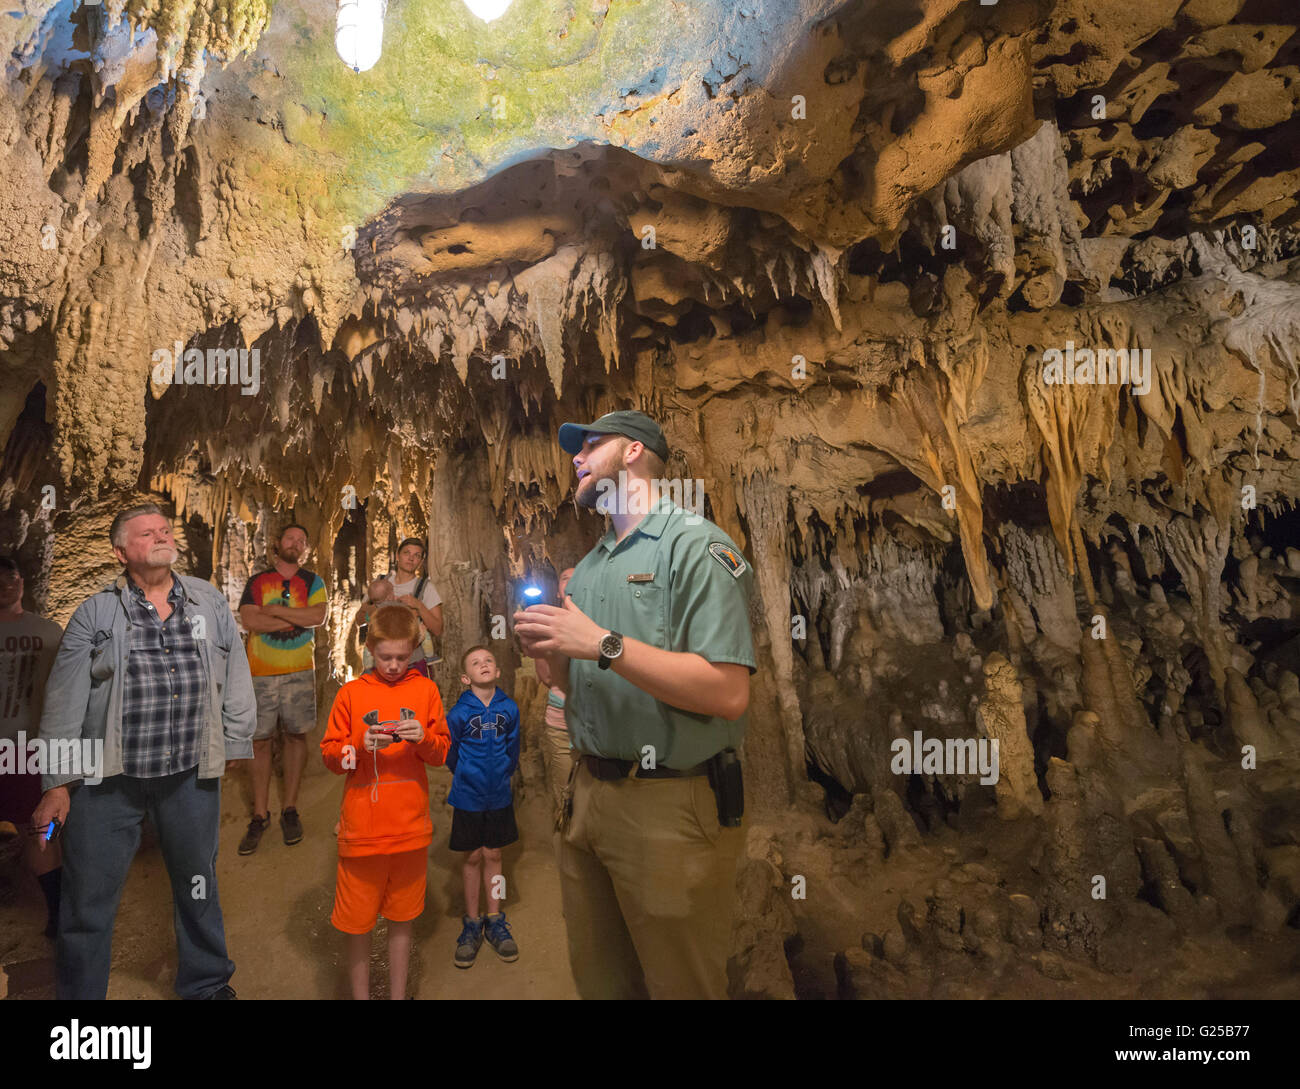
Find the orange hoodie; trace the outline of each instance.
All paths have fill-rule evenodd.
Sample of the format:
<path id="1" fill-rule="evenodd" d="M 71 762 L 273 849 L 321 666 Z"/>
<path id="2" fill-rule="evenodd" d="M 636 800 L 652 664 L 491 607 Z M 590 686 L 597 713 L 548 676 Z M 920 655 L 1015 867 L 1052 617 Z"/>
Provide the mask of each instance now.
<path id="1" fill-rule="evenodd" d="M 411 669 L 400 682 L 389 684 L 370 671 L 343 686 L 337 694 L 321 746 L 324 763 L 335 774 L 346 774 L 338 842 L 340 857 L 395 853 L 427 847 L 432 841 L 433 826 L 429 811 L 427 765 L 443 765 L 451 741 L 437 684 Z M 397 741 L 374 753 L 365 750 L 364 735 L 370 725 L 413 717 L 425 727 L 422 742 Z"/>

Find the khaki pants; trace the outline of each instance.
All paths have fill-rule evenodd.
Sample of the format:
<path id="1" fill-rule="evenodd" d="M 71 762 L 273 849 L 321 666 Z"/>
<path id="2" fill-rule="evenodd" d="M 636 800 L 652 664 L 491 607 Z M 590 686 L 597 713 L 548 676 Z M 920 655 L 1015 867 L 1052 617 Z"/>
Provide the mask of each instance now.
<path id="1" fill-rule="evenodd" d="M 565 788 L 569 780 L 573 760 L 577 759 L 570 747 L 570 739 L 568 730 L 543 724 L 541 734 L 541 749 L 547 783 L 552 796 L 554 811 L 558 814 Z"/>
<path id="2" fill-rule="evenodd" d="M 580 762 L 574 770 L 572 815 L 567 829 L 556 833 L 557 858 L 572 970 L 581 998 L 726 998 L 728 959 L 735 906 L 735 873 L 745 834 L 743 827 L 723 828 L 718 823 L 715 799 L 706 778 L 596 780 Z"/>

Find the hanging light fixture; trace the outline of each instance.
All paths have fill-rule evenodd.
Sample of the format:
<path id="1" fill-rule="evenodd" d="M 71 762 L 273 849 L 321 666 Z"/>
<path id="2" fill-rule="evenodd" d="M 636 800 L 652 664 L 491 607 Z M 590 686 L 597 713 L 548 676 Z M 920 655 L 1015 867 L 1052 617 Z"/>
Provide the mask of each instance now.
<path id="1" fill-rule="evenodd" d="M 372 68 L 381 55 L 384 19 L 386 12 L 387 0 L 339 0 L 336 23 L 336 49 L 341 59 L 357 73 Z"/>
<path id="2" fill-rule="evenodd" d="M 485 22 L 490 22 L 501 16 L 509 7 L 513 0 L 465 0 L 466 5 L 473 15 Z"/>

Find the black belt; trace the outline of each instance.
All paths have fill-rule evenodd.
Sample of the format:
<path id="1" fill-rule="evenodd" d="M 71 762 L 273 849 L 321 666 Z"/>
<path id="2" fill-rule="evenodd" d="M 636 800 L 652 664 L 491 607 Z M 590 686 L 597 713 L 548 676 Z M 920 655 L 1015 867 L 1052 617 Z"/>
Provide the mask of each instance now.
<path id="1" fill-rule="evenodd" d="M 589 754 L 580 754 L 580 760 L 594 778 L 601 780 L 626 779 L 635 769 L 635 777 L 642 779 L 691 777 L 707 774 L 708 761 L 703 762 L 689 769 L 679 770 L 660 765 L 650 769 L 642 767 L 639 761 L 597 757 Z"/>

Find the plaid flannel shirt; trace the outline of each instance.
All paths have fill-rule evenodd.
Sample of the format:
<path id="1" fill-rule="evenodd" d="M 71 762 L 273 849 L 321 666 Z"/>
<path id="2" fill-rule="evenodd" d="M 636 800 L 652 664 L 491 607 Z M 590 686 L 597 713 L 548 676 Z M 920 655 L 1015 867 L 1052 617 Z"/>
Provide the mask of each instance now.
<path id="1" fill-rule="evenodd" d="M 167 599 L 173 610 L 164 623 L 137 584 L 131 581 L 125 599 L 130 627 L 130 651 L 122 712 L 122 762 L 124 774 L 141 778 L 158 777 L 188 770 L 199 763 L 207 690 L 207 680 L 193 626 L 185 614 L 185 597 L 175 576 Z"/>

